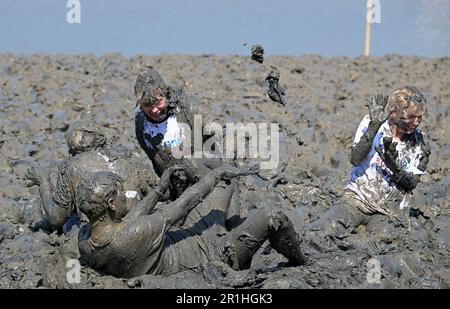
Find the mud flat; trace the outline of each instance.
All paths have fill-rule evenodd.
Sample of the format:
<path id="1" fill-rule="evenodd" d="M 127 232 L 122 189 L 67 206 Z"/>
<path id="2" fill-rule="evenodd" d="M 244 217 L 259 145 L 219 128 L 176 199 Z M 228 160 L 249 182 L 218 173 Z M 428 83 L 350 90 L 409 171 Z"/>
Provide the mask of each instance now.
<path id="1" fill-rule="evenodd" d="M 432 59 L 391 55 L 379 58 L 326 58 L 316 55 L 297 57 L 271 56 L 262 65 L 242 56 L 217 57 L 212 55 L 192 56 L 181 55 L 137 56 L 128 59 L 118 54 L 109 54 L 101 57 L 85 54 L 75 56 L 38 54 L 31 57 L 0 53 L 0 288 L 60 287 L 104 288 L 113 287 L 136 288 L 315 288 L 348 287 L 399 288 L 450 288 L 450 201 L 448 191 L 450 184 L 449 112 L 450 108 L 450 57 Z M 432 151 L 428 171 L 415 191 L 415 207 L 410 229 L 395 228 L 389 243 L 379 243 L 364 249 L 357 246 L 341 246 L 335 251 L 304 242 L 304 249 L 309 259 L 308 265 L 300 267 L 286 267 L 286 261 L 266 244 L 258 253 L 249 270 L 236 272 L 217 262 L 169 277 L 145 276 L 129 280 L 103 276 L 83 265 L 80 284 L 69 284 L 66 280 L 66 260 L 78 257 L 75 233 L 65 236 L 31 231 L 29 226 L 41 219 L 37 188 L 26 188 L 23 178 L 26 169 L 34 163 L 47 164 L 69 157 L 63 134 L 74 120 L 92 120 L 105 129 L 113 145 L 121 144 L 146 160 L 134 137 L 134 105 L 132 87 L 135 76 L 148 66 L 159 70 L 168 83 L 183 86 L 189 92 L 198 96 L 204 108 L 208 108 L 224 122 L 255 122 L 276 123 L 280 125 L 280 154 L 288 183 L 278 186 L 284 197 L 278 204 L 286 210 L 300 233 L 303 225 L 317 218 L 341 195 L 351 167 L 348 157 L 353 136 L 359 122 L 366 113 L 365 104 L 370 96 L 380 91 L 386 94 L 401 86 L 414 85 L 423 91 L 429 103 L 428 113 L 421 126 L 431 139 Z M 277 66 L 281 74 L 280 84 L 287 92 L 285 107 L 267 98 L 265 79 L 271 65 Z M 373 258 L 381 263 L 381 283 L 368 282 L 368 261 Z M 362 228 L 357 234 L 364 240 L 366 232 Z M 258 201 L 253 196 L 254 204 L 246 207 L 258 207 Z"/>

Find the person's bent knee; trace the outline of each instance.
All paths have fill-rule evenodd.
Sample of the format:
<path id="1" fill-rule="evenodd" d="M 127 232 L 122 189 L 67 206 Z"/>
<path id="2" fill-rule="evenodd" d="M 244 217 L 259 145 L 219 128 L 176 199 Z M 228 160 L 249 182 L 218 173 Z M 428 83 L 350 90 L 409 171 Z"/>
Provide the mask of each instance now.
<path id="1" fill-rule="evenodd" d="M 290 222 L 290 221 L 286 214 L 282 211 L 279 209 L 273 208 L 271 209 L 270 210 L 270 214 L 268 228 L 276 231 L 280 229 Z"/>

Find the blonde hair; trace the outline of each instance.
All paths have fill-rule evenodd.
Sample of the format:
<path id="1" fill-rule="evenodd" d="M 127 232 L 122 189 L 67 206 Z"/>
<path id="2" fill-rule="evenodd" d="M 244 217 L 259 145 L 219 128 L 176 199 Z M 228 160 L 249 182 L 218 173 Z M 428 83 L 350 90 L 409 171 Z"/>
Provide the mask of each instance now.
<path id="1" fill-rule="evenodd" d="M 396 90 L 389 96 L 387 106 L 387 111 L 391 114 L 390 118 L 396 118 L 395 113 L 404 111 L 408 113 L 424 115 L 426 111 L 426 100 L 422 93 L 415 87 L 411 86 L 407 86 Z"/>

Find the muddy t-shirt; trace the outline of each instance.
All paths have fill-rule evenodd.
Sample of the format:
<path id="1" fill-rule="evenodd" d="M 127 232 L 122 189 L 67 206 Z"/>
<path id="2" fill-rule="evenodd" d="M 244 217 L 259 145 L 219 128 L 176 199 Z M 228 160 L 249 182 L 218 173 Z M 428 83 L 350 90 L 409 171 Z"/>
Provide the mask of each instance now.
<path id="1" fill-rule="evenodd" d="M 93 267 L 112 275 L 119 277 L 135 277 L 145 274 L 162 275 L 170 275 L 186 269 L 193 269 L 208 261 L 220 259 L 220 243 L 222 239 L 217 236 L 217 229 L 213 228 L 197 231 L 198 227 L 178 229 L 174 228 L 170 230 L 169 219 L 162 209 L 156 209 L 151 215 L 147 215 L 128 221 L 126 216 L 119 227 L 109 237 L 104 237 L 101 243 L 92 242 L 90 226 L 86 226 L 80 231 L 78 242 L 81 256 Z M 201 222 L 197 224 L 204 226 Z"/>
<path id="2" fill-rule="evenodd" d="M 161 151 L 165 153 L 172 154 L 174 157 L 178 152 L 182 151 L 183 137 L 183 131 L 181 126 L 177 121 L 177 115 L 172 115 L 168 117 L 168 118 L 161 122 L 152 122 L 148 117 L 144 117 L 144 127 L 143 131 L 144 139 L 146 146 L 152 151 L 160 153 Z M 140 112 L 143 113 L 142 109 Z"/>
<path id="3" fill-rule="evenodd" d="M 350 181 L 346 187 L 349 190 L 355 193 L 355 197 L 362 202 L 367 207 L 360 209 L 366 213 L 381 213 L 392 216 L 392 212 L 410 206 L 411 196 L 410 192 L 406 194 L 397 189 L 396 185 L 392 180 L 392 173 L 382 160 L 374 148 L 380 146 L 383 151 L 384 149 L 383 137 L 393 137 L 387 120 L 379 129 L 373 141 L 370 151 L 363 161 L 352 169 Z M 413 143 L 408 143 L 398 140 L 396 148 L 398 155 L 397 162 L 401 169 L 409 173 L 420 175 L 426 173 L 418 168 L 423 153 L 418 141 L 423 138 L 422 133 L 417 128 L 412 135 Z M 366 115 L 359 125 L 355 137 L 353 145 L 359 142 L 365 132 L 367 131 L 370 120 L 369 115 Z"/>
<path id="4" fill-rule="evenodd" d="M 150 273 L 155 273 L 161 263 L 160 259 L 168 226 L 165 221 L 157 215 L 148 216 L 142 216 L 129 222 L 123 222 L 115 231 L 104 236 L 100 243 L 92 241 L 90 227 L 80 231 L 78 241 L 81 256 L 93 267 L 112 275 L 119 277 L 133 277 L 141 275 L 151 270 Z"/>

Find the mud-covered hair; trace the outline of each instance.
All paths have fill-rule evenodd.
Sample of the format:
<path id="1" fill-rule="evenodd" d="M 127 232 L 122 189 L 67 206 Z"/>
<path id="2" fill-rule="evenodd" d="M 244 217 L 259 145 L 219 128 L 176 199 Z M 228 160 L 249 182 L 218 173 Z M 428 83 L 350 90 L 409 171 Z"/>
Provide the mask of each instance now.
<path id="1" fill-rule="evenodd" d="M 396 90 L 389 96 L 388 101 L 387 109 L 391 114 L 391 118 L 395 117 L 395 112 L 403 112 L 401 111 L 411 112 L 416 114 L 418 113 L 423 115 L 426 111 L 426 100 L 422 93 L 414 86 L 408 86 Z"/>
<path id="2" fill-rule="evenodd" d="M 117 197 L 119 190 L 123 189 L 122 185 L 123 181 L 120 176 L 114 173 L 101 171 L 96 173 L 89 178 L 81 182 L 77 187 L 75 196 L 77 205 L 81 212 L 87 216 L 91 222 L 103 215 L 110 205 L 113 200 Z"/>
<path id="3" fill-rule="evenodd" d="M 66 134 L 66 139 L 68 146 L 70 155 L 73 155 L 94 149 L 103 147 L 106 145 L 107 139 L 106 135 L 97 125 L 89 123 L 76 123 L 71 125 L 69 129 Z"/>
<path id="4" fill-rule="evenodd" d="M 143 73 L 139 73 L 134 84 L 134 95 L 136 100 L 136 104 L 145 106 L 152 105 L 156 103 L 156 96 L 158 92 L 163 95 L 166 95 L 167 87 L 165 82 L 162 77 L 156 70 L 150 70 Z"/>

